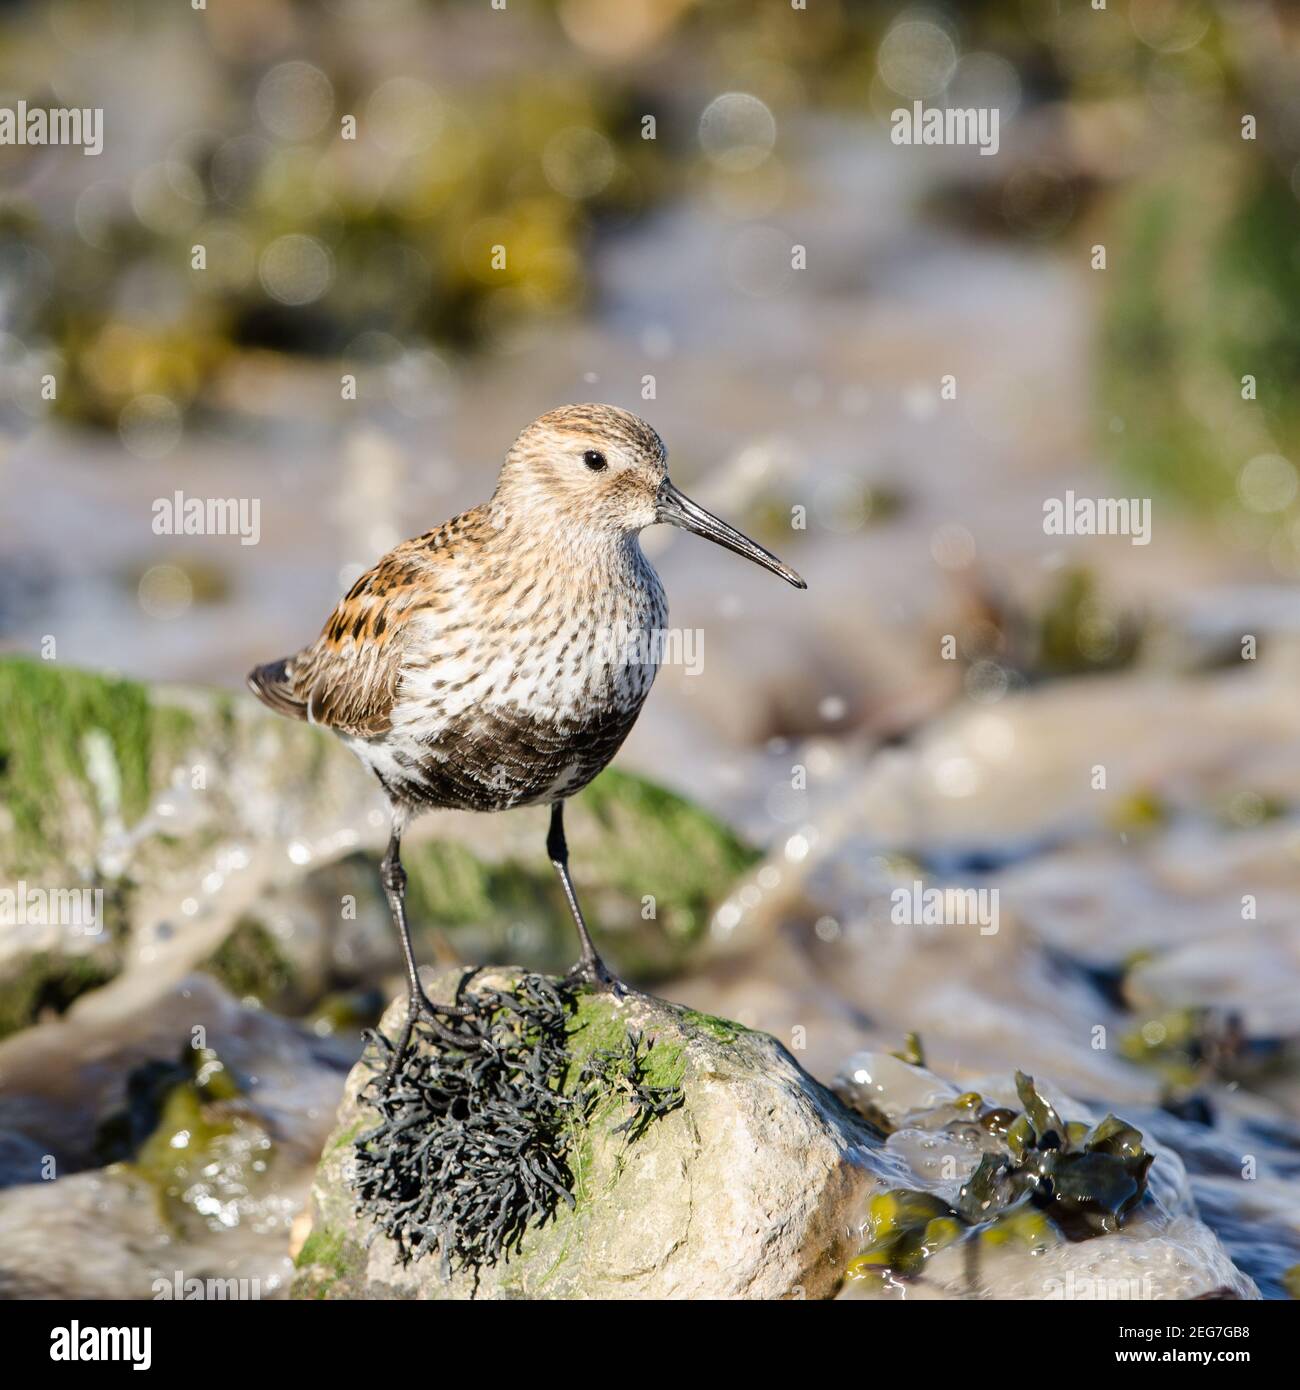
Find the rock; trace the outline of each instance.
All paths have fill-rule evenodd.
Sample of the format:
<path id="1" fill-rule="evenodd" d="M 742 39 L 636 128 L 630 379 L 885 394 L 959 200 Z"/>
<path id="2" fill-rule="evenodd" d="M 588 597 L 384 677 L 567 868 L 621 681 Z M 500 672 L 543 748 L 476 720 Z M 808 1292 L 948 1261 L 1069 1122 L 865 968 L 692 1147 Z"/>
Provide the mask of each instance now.
<path id="1" fill-rule="evenodd" d="M 159 1202 L 155 1186 L 126 1163 L 0 1193 L 0 1299 L 152 1300 L 160 1297 L 282 1299 L 292 1270 L 281 1236 L 279 1250 L 268 1237 L 237 1228 L 219 1247 L 178 1233 Z M 174 1293 L 197 1280 L 208 1292 Z"/>
<path id="2" fill-rule="evenodd" d="M 1147 671 L 1031 685 L 989 705 L 960 701 L 903 744 L 864 751 L 843 739 L 832 754 L 816 743 L 801 751 L 811 787 L 781 818 L 790 831 L 718 906 L 708 955 L 661 992 L 804 1046 L 798 1060 L 820 1078 L 859 1049 L 892 1052 L 909 1032 L 920 1033 L 934 1070 L 966 1087 L 1020 1067 L 1129 1120 L 1182 1156 L 1200 1216 L 1267 1298 L 1287 1296 L 1287 1274 L 1300 1260 L 1295 1155 L 1300 1104 L 1300 941 L 1294 909 L 1300 874 L 1295 848 L 1300 800 L 1300 708 L 1294 700 L 1300 645 L 1277 632 L 1263 657 L 1185 680 Z M 925 887 L 996 890 L 1000 895 L 998 931 L 988 936 L 957 914 L 934 926 L 893 921 L 894 893 Z M 1091 791 L 1088 770 L 1104 746 L 1109 792 Z M 1165 1105 L 1190 1119 L 1171 1127 Z"/>
<path id="3" fill-rule="evenodd" d="M 0 659 L 0 1089 L 0 1281 L 6 1289 L 147 1297 L 154 1278 L 186 1275 L 253 1277 L 268 1298 L 285 1287 L 287 1231 L 302 1205 L 363 1026 L 376 1020 L 401 959 L 377 875 L 388 820 L 379 788 L 343 744 L 316 729 L 273 716 L 251 698 L 200 688 L 154 686 L 18 657 Z M 711 906 L 755 856 L 715 818 L 643 779 L 609 771 L 573 801 L 569 830 L 574 872 L 595 931 L 614 963 L 643 979 L 683 965 L 707 926 Z M 519 956 L 536 968 L 567 966 L 577 948 L 567 909 L 545 850 L 545 809 L 504 816 L 439 815 L 422 818 L 405 849 L 417 950 L 429 960 L 439 931 L 462 959 Z M 181 1090 L 152 1133 L 116 1145 L 128 1161 L 111 1163 L 100 1141 L 141 1067 L 174 1067 L 199 1030 L 240 1083 L 241 1096 L 230 1103 Z M 104 890 L 98 931 L 77 922 L 18 921 L 11 914 L 20 886 L 45 894 Z M 172 1150 L 166 1126 L 197 1104 L 213 1148 Z M 146 1236 L 139 1223 L 158 1207 Z M 275 1014 L 311 1020 L 306 1029 Z"/>
<path id="4" fill-rule="evenodd" d="M 35 660 L 0 660 L 0 704 L 6 712 L 0 743 L 0 884 L 19 884 L 38 897 L 77 890 L 102 891 L 102 912 L 90 923 L 49 912 L 0 930 L 0 1033 L 13 1032 L 143 965 L 160 994 L 216 952 L 239 918 L 278 884 L 301 877 L 306 864 L 346 852 L 364 839 L 373 805 L 363 770 L 349 766 L 345 748 L 330 748 L 318 731 L 259 712 L 254 701 L 223 692 L 155 687 Z"/>
<path id="5" fill-rule="evenodd" d="M 282 1297 L 292 1271 L 286 1250 L 293 1220 L 303 1207 L 351 1058 L 337 1040 L 318 1038 L 266 1011 L 242 1006 L 208 976 L 195 975 L 160 996 L 146 993 L 147 977 L 134 973 L 115 991 L 100 991 L 76 1002 L 66 1016 L 0 1042 L 0 1297 L 153 1298 L 158 1279 L 170 1288 L 175 1277 L 243 1281 L 241 1297 Z M 203 1050 L 180 1064 L 201 1037 Z M 205 1084 L 191 1071 L 202 1065 Z"/>
<path id="6" fill-rule="evenodd" d="M 313 1229 L 299 1255 L 293 1295 L 302 1298 L 824 1298 L 835 1294 L 851 1249 L 850 1231 L 878 1173 L 870 1131 L 769 1036 L 646 995 L 634 993 L 617 1002 L 607 995 L 582 993 L 570 1026 L 570 1050 L 575 1060 L 621 1045 L 630 1029 L 652 1038 L 657 1078 L 680 1084 L 683 1103 L 630 1140 L 616 1128 L 629 1111 L 621 1100 L 598 1108 L 573 1136 L 576 1206 L 525 1232 L 520 1248 L 501 1263 L 445 1278 L 433 1253 L 403 1264 L 392 1240 L 355 1211 L 355 1140 L 377 1122 L 360 1093 L 373 1072 L 364 1062 L 353 1070 L 313 1188 Z M 430 983 L 432 998 L 450 999 L 461 975 L 451 972 Z M 509 987 L 519 972 L 507 971 L 478 976 L 473 986 Z M 403 1001 L 389 1008 L 382 1027 L 389 1036 L 402 1025 Z"/>
<path id="7" fill-rule="evenodd" d="M 296 1017 L 314 1011 L 331 988 L 377 989 L 402 968 L 375 867 L 388 835 L 388 815 L 377 783 L 339 741 L 317 729 L 274 716 L 250 697 L 188 687 L 155 687 L 24 658 L 0 658 L 0 889 L 34 891 L 39 900 L 81 889 L 104 895 L 97 922 L 65 921 L 59 911 L 18 920 L 0 899 L 0 1038 L 144 967 L 160 993 L 201 968 L 234 992 Z M 623 971 L 645 981 L 682 967 L 706 929 L 711 908 L 756 856 L 715 818 L 651 782 L 610 770 L 573 799 L 568 829 L 575 879 L 599 938 Z M 412 920 L 422 959 L 450 939 L 453 959 L 521 958 L 536 969 L 563 969 L 574 957 L 574 940 L 566 906 L 545 850 L 545 809 L 488 817 L 452 812 L 421 819 L 404 845 Z"/>
<path id="8" fill-rule="evenodd" d="M 29 1143 L 16 1149 L 0 1176 L 7 1183 L 38 1183 L 45 1177 L 39 1162 L 24 1167 L 18 1156 L 34 1147 L 56 1159 L 59 1176 L 101 1164 L 100 1127 L 128 1104 L 130 1076 L 144 1066 L 173 1063 L 199 1040 L 218 1054 L 248 1100 L 261 1127 L 275 1135 L 280 1156 L 291 1155 L 294 1166 L 312 1164 L 324 1140 L 351 1056 L 339 1041 L 314 1036 L 264 1010 L 243 1006 L 206 975 L 195 975 L 161 994 L 146 991 L 144 978 L 131 977 L 132 992 L 123 987 L 85 997 L 65 1016 L 0 1042 L 0 1133 Z"/>

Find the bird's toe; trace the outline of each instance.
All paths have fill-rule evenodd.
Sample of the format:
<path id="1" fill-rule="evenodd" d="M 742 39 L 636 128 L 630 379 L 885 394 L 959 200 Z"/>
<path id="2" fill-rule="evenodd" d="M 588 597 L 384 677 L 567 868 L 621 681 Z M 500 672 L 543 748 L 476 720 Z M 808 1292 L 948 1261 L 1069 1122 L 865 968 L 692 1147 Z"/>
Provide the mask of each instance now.
<path id="1" fill-rule="evenodd" d="M 582 985 L 594 991 L 609 993 L 616 999 L 621 999 L 627 995 L 628 988 L 604 963 L 601 958 L 597 957 L 591 960 L 581 960 L 567 973 L 566 982 L 571 985 Z"/>

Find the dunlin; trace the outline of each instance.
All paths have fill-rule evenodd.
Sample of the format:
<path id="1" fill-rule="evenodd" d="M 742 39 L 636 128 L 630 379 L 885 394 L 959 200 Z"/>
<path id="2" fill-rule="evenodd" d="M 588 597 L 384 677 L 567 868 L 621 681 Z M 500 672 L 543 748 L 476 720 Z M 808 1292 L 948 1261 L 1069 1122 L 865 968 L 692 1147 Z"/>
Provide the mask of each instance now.
<path id="1" fill-rule="evenodd" d="M 392 835 L 381 868 L 383 886 L 401 940 L 409 986 L 407 1022 L 392 1063 L 401 1058 L 417 1015 L 447 1041 L 452 1037 L 440 1020 L 464 1017 L 464 1009 L 429 1001 L 419 980 L 405 912 L 405 874 L 400 861 L 401 833 L 415 813 L 438 807 L 490 812 L 543 803 L 551 807 L 547 847 L 578 931 L 582 956 L 573 973 L 597 985 L 620 988 L 594 947 L 569 875 L 563 803 L 608 765 L 632 727 L 653 681 L 667 609 L 663 588 L 637 540 L 643 527 L 664 521 L 708 538 L 804 588 L 804 581 L 771 553 L 684 496 L 668 478 L 665 447 L 653 427 L 622 409 L 589 403 L 552 410 L 524 429 L 508 452 L 491 500 L 394 549 L 355 582 L 314 642 L 293 656 L 255 668 L 248 679 L 253 692 L 274 711 L 334 730 L 376 775 L 392 805 Z"/>

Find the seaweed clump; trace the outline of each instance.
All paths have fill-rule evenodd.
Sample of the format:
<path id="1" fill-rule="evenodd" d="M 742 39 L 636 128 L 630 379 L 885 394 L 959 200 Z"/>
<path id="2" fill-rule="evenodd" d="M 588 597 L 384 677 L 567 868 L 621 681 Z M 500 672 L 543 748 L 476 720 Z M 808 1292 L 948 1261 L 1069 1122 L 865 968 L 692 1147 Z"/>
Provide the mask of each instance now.
<path id="1" fill-rule="evenodd" d="M 632 1104 L 632 1115 L 616 1129 L 634 1141 L 652 1120 L 681 1104 L 681 1088 L 650 1086 L 645 1079 L 645 1058 L 653 1045 L 630 1033 L 625 1050 L 593 1053 L 566 1092 L 571 1060 L 568 1037 L 575 1001 L 572 993 L 541 975 L 522 974 L 509 992 L 487 987 L 468 994 L 462 986 L 456 1001 L 472 1013 L 455 1024 L 455 1043 L 441 1039 L 420 1024 L 390 1086 L 375 1078 L 363 1097 L 380 1115 L 380 1124 L 354 1140 L 356 1208 L 393 1240 L 403 1263 L 438 1250 L 444 1279 L 456 1268 L 473 1271 L 505 1259 L 519 1247 L 526 1230 L 554 1218 L 561 1204 L 575 1208 L 575 1179 L 568 1159 L 576 1131 L 613 1092 Z M 369 1034 L 386 1063 L 393 1046 L 378 1033 Z"/>
<path id="2" fill-rule="evenodd" d="M 1143 1149 L 1141 1132 L 1110 1113 L 1094 1126 L 1064 1120 L 1039 1093 L 1031 1077 L 1017 1071 L 1016 1087 L 1024 1111 L 986 1108 L 975 1092 L 959 1097 L 953 1106 L 964 1115 L 957 1123 L 984 1142 L 995 1138 L 1000 1150 L 986 1151 L 952 1206 L 933 1193 L 896 1188 L 873 1196 L 868 1211 L 868 1241 L 848 1267 L 849 1278 L 916 1277 L 936 1250 L 965 1240 L 974 1261 L 980 1245 L 995 1246 L 1014 1242 L 1037 1250 L 1062 1240 L 1079 1241 L 1117 1230 L 1144 1196 L 1153 1155 Z"/>
<path id="3" fill-rule="evenodd" d="M 1141 1132 L 1110 1113 L 1091 1128 L 1077 1121 L 1067 1125 L 1035 1088 L 1032 1077 L 1016 1072 L 1017 1093 L 1025 1109 L 1006 1130 L 1007 1155 L 985 1154 L 974 1174 L 960 1191 L 959 1210 L 972 1223 L 1030 1205 L 1045 1212 L 1068 1239 L 1078 1240 L 1118 1230 L 1124 1218 L 1143 1196 L 1153 1156 L 1143 1148 Z"/>

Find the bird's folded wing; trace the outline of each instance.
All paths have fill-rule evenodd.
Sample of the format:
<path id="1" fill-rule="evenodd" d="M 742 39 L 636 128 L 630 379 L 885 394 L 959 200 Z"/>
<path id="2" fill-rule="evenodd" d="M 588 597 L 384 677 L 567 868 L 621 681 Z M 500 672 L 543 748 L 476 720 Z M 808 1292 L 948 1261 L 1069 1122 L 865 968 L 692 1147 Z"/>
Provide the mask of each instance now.
<path id="1" fill-rule="evenodd" d="M 370 738 L 384 734 L 391 726 L 403 658 L 413 619 L 426 613 L 436 600 L 436 585 L 431 590 L 429 572 L 413 542 L 409 542 L 389 554 L 359 579 L 334 611 L 316 642 L 286 662 L 281 687 L 308 720 L 348 735 Z"/>

